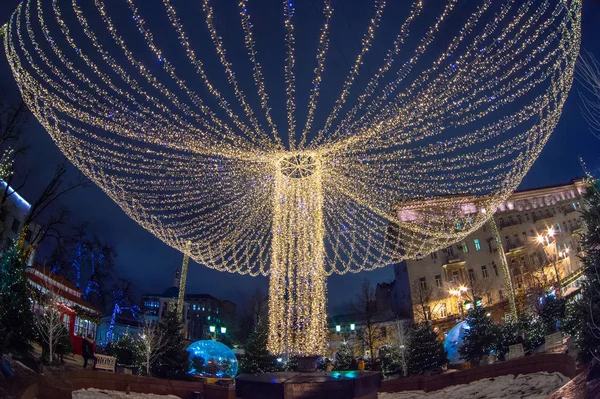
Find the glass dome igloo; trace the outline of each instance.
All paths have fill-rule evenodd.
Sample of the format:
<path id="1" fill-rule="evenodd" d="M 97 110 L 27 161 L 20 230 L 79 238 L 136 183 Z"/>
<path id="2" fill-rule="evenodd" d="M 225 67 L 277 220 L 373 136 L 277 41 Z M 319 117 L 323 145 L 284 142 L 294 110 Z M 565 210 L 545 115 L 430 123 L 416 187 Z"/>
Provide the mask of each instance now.
<path id="1" fill-rule="evenodd" d="M 219 342 L 212 340 L 201 340 L 193 343 L 186 349 L 190 353 L 189 357 L 192 367 L 190 373 L 200 375 L 222 377 L 234 377 L 238 371 L 238 362 L 236 356 L 230 348 Z"/>

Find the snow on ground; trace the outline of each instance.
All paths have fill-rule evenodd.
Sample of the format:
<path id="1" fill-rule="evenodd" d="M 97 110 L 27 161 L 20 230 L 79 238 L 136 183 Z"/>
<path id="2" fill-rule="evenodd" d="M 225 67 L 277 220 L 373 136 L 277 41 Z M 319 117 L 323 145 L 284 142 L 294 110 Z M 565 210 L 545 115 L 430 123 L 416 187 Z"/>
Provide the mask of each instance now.
<path id="1" fill-rule="evenodd" d="M 147 394 L 131 392 L 130 394 L 126 394 L 126 392 L 105 390 L 102 390 L 91 388 L 87 389 L 83 389 L 76 391 L 72 391 L 72 399 L 116 399 L 120 398 L 135 399 L 181 399 L 177 396 L 171 395 L 167 395 Z"/>
<path id="2" fill-rule="evenodd" d="M 427 393 L 423 391 L 408 391 L 393 393 L 380 393 L 377 399 L 441 399 L 454 398 L 483 399 L 510 399 L 514 398 L 531 399 L 542 399 L 568 382 L 569 378 L 559 373 L 553 373 L 541 372 L 532 374 L 514 376 L 510 375 L 475 381 L 467 385 L 459 385 L 451 386 L 441 390 Z"/>

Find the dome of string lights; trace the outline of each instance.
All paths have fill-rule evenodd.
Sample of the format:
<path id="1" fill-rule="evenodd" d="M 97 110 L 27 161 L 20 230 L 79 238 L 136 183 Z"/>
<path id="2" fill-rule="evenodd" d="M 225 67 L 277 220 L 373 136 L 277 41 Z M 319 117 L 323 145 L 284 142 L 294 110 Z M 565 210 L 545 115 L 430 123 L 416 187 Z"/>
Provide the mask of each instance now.
<path id="1" fill-rule="evenodd" d="M 108 6 L 101 0 L 41 1 L 24 0 L 3 29 L 5 52 L 24 99 L 66 157 L 106 192 L 134 220 L 169 245 L 185 253 L 199 263 L 221 271 L 270 277 L 269 349 L 274 353 L 321 354 L 326 332 L 325 304 L 327 275 L 378 268 L 448 246 L 479 228 L 517 187 L 556 126 L 572 82 L 580 44 L 581 0 L 459 2 L 455 1 L 288 1 L 208 0 L 192 4 L 132 0 Z"/>

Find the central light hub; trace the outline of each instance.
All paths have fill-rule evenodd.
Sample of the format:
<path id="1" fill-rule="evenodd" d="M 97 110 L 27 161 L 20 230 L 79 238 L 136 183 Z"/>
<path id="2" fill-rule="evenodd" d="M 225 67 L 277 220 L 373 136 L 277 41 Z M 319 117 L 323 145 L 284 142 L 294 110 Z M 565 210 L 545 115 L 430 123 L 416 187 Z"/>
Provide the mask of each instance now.
<path id="1" fill-rule="evenodd" d="M 319 166 L 319 161 L 314 155 L 300 153 L 299 154 L 295 154 L 284 157 L 279 160 L 278 167 L 283 175 L 290 178 L 301 179 L 312 176 Z"/>

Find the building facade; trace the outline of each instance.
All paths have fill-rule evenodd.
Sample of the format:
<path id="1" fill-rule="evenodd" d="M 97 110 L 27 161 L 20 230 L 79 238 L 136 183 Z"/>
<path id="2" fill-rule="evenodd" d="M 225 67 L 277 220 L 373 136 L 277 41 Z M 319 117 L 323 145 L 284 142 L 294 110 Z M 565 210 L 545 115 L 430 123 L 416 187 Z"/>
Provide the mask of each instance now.
<path id="1" fill-rule="evenodd" d="M 48 270 L 38 266 L 25 268 L 25 274 L 32 291 L 41 295 L 45 295 L 50 290 L 56 297 L 61 320 L 64 326 L 66 327 L 73 345 L 73 350 L 75 354 L 82 355 L 82 340 L 89 335 L 96 344 L 97 332 L 98 323 L 100 319 L 100 311 L 82 299 L 82 293 L 71 283 L 63 278 L 52 273 Z M 36 314 L 43 314 L 45 310 L 44 304 L 37 301 L 36 296 L 40 295 L 33 295 L 32 302 L 33 309 Z"/>
<path id="2" fill-rule="evenodd" d="M 200 294 L 186 293 L 184 305 L 184 316 L 186 336 L 188 340 L 194 341 L 207 338 L 213 334 L 217 334 L 226 333 L 228 326 L 231 326 L 235 317 L 236 309 L 236 304 L 227 300 L 220 300 L 208 294 Z M 174 286 L 169 288 L 160 294 L 147 294 L 142 296 L 142 309 L 145 317 L 156 321 L 160 320 L 168 308 L 176 308 L 179 294 L 179 272 L 177 272 L 173 282 Z"/>
<path id="3" fill-rule="evenodd" d="M 587 187 L 583 180 L 575 180 L 568 184 L 516 192 L 502 204 L 494 216 L 506 257 L 514 290 L 517 297 L 529 295 L 533 292 L 547 291 L 553 287 L 566 295 L 576 287 L 582 275 L 582 264 L 579 258 L 581 250 L 578 240 L 583 232 L 579 212 L 583 205 L 582 196 Z M 507 292 L 500 255 L 489 224 L 486 224 L 460 242 L 419 259 L 409 260 L 406 264 L 414 316 L 417 321 L 450 319 L 463 314 L 471 302 L 478 301 L 487 306 L 506 302 Z M 394 268 L 403 268 L 401 263 Z"/>

